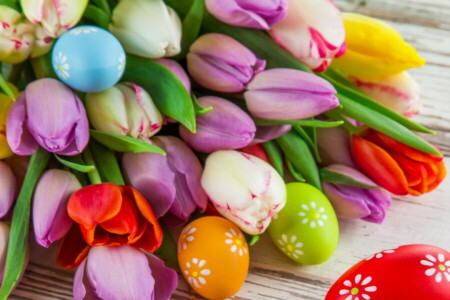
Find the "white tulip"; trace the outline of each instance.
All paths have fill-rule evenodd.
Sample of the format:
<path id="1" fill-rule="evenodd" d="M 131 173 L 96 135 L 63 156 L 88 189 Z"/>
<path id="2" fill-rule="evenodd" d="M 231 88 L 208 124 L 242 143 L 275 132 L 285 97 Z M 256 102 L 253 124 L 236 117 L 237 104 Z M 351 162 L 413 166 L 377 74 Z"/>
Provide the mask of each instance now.
<path id="1" fill-rule="evenodd" d="M 222 150 L 215 152 L 208 156 L 202 177 L 201 182 L 203 188 L 215 206 L 219 213 L 235 223 L 244 231 L 250 234 L 260 234 L 264 232 L 269 225 L 272 217 L 283 208 L 286 202 L 286 189 L 284 181 L 272 166 L 255 156 L 233 150 Z"/>

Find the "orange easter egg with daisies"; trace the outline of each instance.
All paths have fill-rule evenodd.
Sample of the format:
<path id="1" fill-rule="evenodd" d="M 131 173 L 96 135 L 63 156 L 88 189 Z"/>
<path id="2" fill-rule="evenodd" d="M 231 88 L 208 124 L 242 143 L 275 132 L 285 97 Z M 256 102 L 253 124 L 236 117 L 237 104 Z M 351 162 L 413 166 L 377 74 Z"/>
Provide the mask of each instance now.
<path id="1" fill-rule="evenodd" d="M 211 299 L 224 299 L 232 296 L 238 292 L 245 280 L 248 272 L 249 264 L 249 251 L 247 243 L 243 234 L 235 224 L 224 218 L 213 216 L 209 216 L 200 218 L 188 224 L 181 233 L 178 242 L 178 258 L 181 271 L 184 277 L 189 284 L 197 293 L 206 298 Z"/>

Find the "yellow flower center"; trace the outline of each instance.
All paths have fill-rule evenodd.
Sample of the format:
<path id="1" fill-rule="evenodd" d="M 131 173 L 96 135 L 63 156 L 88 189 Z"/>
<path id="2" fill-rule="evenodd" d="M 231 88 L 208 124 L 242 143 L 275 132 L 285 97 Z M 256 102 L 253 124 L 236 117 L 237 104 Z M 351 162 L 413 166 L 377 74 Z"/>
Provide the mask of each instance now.
<path id="1" fill-rule="evenodd" d="M 197 277 L 199 275 L 197 271 L 194 271 L 190 274 L 194 277 Z"/>
<path id="2" fill-rule="evenodd" d="M 64 69 L 62 65 L 60 65 L 59 68 L 60 72 L 61 71 Z"/>
<path id="3" fill-rule="evenodd" d="M 315 213 L 311 216 L 315 219 L 318 219 L 320 216 L 320 214 L 316 212 L 317 213 Z"/>
<path id="4" fill-rule="evenodd" d="M 439 264 L 438 267 L 441 271 L 445 271 L 445 266 L 443 264 Z"/>
<path id="5" fill-rule="evenodd" d="M 293 251 L 293 249 L 292 245 L 288 245 L 287 248 L 288 251 L 291 252 Z"/>
<path id="6" fill-rule="evenodd" d="M 236 245 L 240 246 L 242 243 L 243 242 L 239 239 L 236 239 L 235 241 Z"/>
<path id="7" fill-rule="evenodd" d="M 359 290 L 359 289 L 355 287 L 356 288 L 352 288 L 351 290 L 351 294 L 355 295 L 358 294 Z"/>

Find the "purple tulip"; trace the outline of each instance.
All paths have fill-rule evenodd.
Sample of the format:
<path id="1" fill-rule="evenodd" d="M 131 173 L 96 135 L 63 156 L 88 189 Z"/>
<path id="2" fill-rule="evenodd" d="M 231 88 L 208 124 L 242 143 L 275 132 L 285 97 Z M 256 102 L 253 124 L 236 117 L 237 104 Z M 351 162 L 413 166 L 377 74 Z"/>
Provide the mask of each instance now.
<path id="1" fill-rule="evenodd" d="M 76 155 L 83 151 L 87 144 L 89 139 L 89 126 L 85 110 L 81 101 L 69 88 L 62 83 L 54 79 L 47 78 L 34 81 L 27 86 L 25 92 L 18 97 L 16 102 L 13 103 L 7 120 L 7 137 L 8 143 L 12 151 L 19 155 L 29 155 L 36 151 L 40 146 L 50 152 L 65 155 Z"/>
<path id="2" fill-rule="evenodd" d="M 277 138 L 283 135 L 291 130 L 292 126 L 291 125 L 283 124 L 285 125 L 280 125 L 260 126 L 262 125 L 257 126 L 257 130 L 254 138 L 250 145 L 253 145 L 266 142 Z"/>
<path id="3" fill-rule="evenodd" d="M 191 91 L 191 83 L 189 78 L 187 74 L 181 65 L 176 61 L 171 59 L 167 59 L 163 58 L 164 59 L 160 59 L 154 60 L 157 62 L 163 65 L 171 70 L 180 80 L 190 95 Z"/>
<path id="4" fill-rule="evenodd" d="M 366 221 L 377 223 L 381 223 L 385 217 L 385 211 L 392 201 L 390 194 L 386 191 L 382 189 L 370 189 L 347 185 L 328 182 L 323 182 L 322 185 L 324 193 L 327 196 L 334 208 L 338 217 L 351 219 L 356 218 L 361 218 Z M 324 169 L 347 176 L 362 183 L 374 186 L 378 186 L 375 183 L 362 173 L 350 167 L 342 165 L 334 164 Z"/>
<path id="5" fill-rule="evenodd" d="M 247 146 L 253 139 L 255 135 L 256 127 L 253 121 L 248 114 L 235 104 L 225 99 L 212 96 L 207 96 L 197 99 L 201 106 L 206 107 L 212 107 L 212 111 L 206 114 L 197 116 L 197 129 L 196 133 L 192 133 L 184 126 L 180 124 L 179 131 L 182 138 L 191 148 L 197 151 L 209 153 L 219 150 L 225 150 L 238 149 Z"/>
<path id="6" fill-rule="evenodd" d="M 33 224 L 35 236 L 37 243 L 44 247 L 49 247 L 53 242 L 58 240 L 65 236 L 73 224 L 73 220 L 68 216 L 67 209 L 67 202 L 72 193 L 82 188 L 82 186 L 74 175 L 67 171 L 52 169 L 45 172 L 41 177 L 38 183 L 34 194 L 33 203 Z"/>
<path id="7" fill-rule="evenodd" d="M 287 4 L 286 0 L 230 0 L 226 1 L 222 0 L 206 0 L 205 3 L 208 11 L 216 18 L 225 23 L 236 26 L 263 29 L 268 30 L 273 25 L 282 20 L 287 15 Z"/>
<path id="8" fill-rule="evenodd" d="M 116 299 L 139 300 L 143 299 L 154 300 L 169 300 L 177 285 L 177 275 L 175 271 L 169 268 L 165 267 L 164 262 L 152 254 L 142 252 L 130 246 L 109 247 L 99 246 L 90 248 L 88 256 L 79 266 L 74 277 L 73 295 L 75 300 L 88 299 Z"/>
<path id="9" fill-rule="evenodd" d="M 335 95 L 336 91 L 332 85 L 327 81 L 313 74 L 302 71 L 291 69 L 270 69 L 257 74 L 247 86 L 247 90 L 244 95 L 248 110 L 256 117 L 268 119 L 296 120 L 313 117 L 338 106 L 339 102 Z"/>
<path id="10" fill-rule="evenodd" d="M 17 194 L 17 182 L 15 177 L 11 169 L 8 165 L 1 161 L 0 162 L 0 219 L 7 215 L 11 208 L 16 198 Z"/>
<path id="11" fill-rule="evenodd" d="M 317 128 L 317 143 L 320 157 L 322 161 L 321 162 L 323 165 L 340 164 L 355 168 L 356 168 L 352 156 L 350 146 L 350 136 L 346 130 L 341 127 L 334 127 L 330 128 Z"/>
<path id="12" fill-rule="evenodd" d="M 203 169 L 197 157 L 187 145 L 181 140 L 175 137 L 169 136 L 160 136 L 152 138 L 153 143 L 166 151 L 167 156 L 155 153 L 124 153 L 122 161 L 123 171 L 128 183 L 142 194 L 149 202 L 157 218 L 164 216 L 164 220 L 167 225 L 174 227 L 184 224 L 198 206 L 202 212 L 206 209 L 207 201 L 207 197 L 201 186 L 200 181 Z"/>
<path id="13" fill-rule="evenodd" d="M 188 71 L 194 80 L 204 87 L 214 91 L 230 93 L 243 91 L 246 85 L 253 78 L 255 74 L 263 70 L 265 67 L 266 62 L 257 58 L 251 51 L 237 41 L 230 37 L 222 34 L 214 33 L 210 33 L 202 36 L 193 43 L 187 56 L 187 65 Z"/>

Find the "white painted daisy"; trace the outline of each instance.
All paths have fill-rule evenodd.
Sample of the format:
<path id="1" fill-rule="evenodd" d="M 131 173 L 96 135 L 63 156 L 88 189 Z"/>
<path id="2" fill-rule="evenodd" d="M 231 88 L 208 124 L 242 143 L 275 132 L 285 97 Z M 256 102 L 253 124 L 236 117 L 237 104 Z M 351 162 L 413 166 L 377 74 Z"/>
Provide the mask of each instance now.
<path id="1" fill-rule="evenodd" d="M 197 231 L 197 228 L 192 226 L 193 225 L 187 225 L 183 230 L 180 235 L 180 241 L 178 244 L 178 251 L 186 250 L 188 246 L 188 243 L 193 241 L 195 238 L 193 234 Z"/>
<path id="2" fill-rule="evenodd" d="M 225 244 L 231 245 L 230 250 L 233 253 L 237 252 L 240 256 L 244 256 L 243 255 L 248 253 L 248 247 L 245 240 L 243 235 L 240 231 L 236 232 L 233 228 L 229 228 L 229 231 L 225 232 L 226 239 L 225 240 Z"/>
<path id="3" fill-rule="evenodd" d="M 378 258 L 376 259 L 382 258 L 385 254 L 389 254 L 394 253 L 396 248 L 392 248 L 394 249 L 385 250 L 374 254 L 370 256 L 365 259 L 366 261 L 370 260 L 374 258 Z"/>
<path id="4" fill-rule="evenodd" d="M 372 280 L 372 276 L 367 276 L 364 280 L 361 274 L 357 274 L 354 279 L 354 283 L 349 280 L 345 280 L 343 284 L 345 287 L 339 291 L 339 295 L 349 295 L 343 300 L 367 300 L 371 299 L 370 293 L 377 291 L 377 287 L 372 285 L 371 286 L 367 286 Z"/>
<path id="5" fill-rule="evenodd" d="M 196 258 L 192 258 L 191 262 L 186 262 L 183 272 L 186 275 L 188 282 L 197 288 L 201 288 L 201 285 L 206 285 L 207 281 L 205 277 L 210 275 L 211 273 L 212 272 L 208 269 L 203 267 L 207 264 L 206 260 L 200 260 Z"/>
<path id="6" fill-rule="evenodd" d="M 58 74 L 62 79 L 66 79 L 70 78 L 70 72 L 69 74 L 70 67 L 71 66 L 67 63 L 68 59 L 66 55 L 65 55 L 61 52 L 59 52 L 55 59 L 55 65 L 54 67 Z"/>
<path id="7" fill-rule="evenodd" d="M 118 65 L 118 77 L 121 77 L 124 71 L 126 62 L 126 58 L 124 54 L 122 54 L 118 59 L 119 64 Z"/>
<path id="8" fill-rule="evenodd" d="M 70 32 L 71 35 L 79 35 L 83 33 L 84 34 L 89 34 L 94 32 L 98 32 L 98 29 L 93 27 L 81 26 L 78 27 L 73 29 Z"/>
<path id="9" fill-rule="evenodd" d="M 289 238 L 288 238 L 286 234 L 282 234 L 280 239 L 278 239 L 277 243 L 281 246 L 281 250 L 290 257 L 293 258 L 298 259 L 300 255 L 304 254 L 302 250 L 299 249 L 303 247 L 303 242 L 297 242 L 297 236 L 293 235 Z"/>
<path id="10" fill-rule="evenodd" d="M 326 214 L 324 214 L 325 210 L 323 207 L 318 207 L 316 203 L 314 202 L 310 202 L 308 207 L 307 203 L 301 205 L 301 210 L 298 214 L 302 219 L 302 224 L 306 224 L 309 223 L 310 228 L 315 228 L 318 226 L 324 226 L 324 223 L 328 218 Z"/>
<path id="11" fill-rule="evenodd" d="M 444 277 L 450 283 L 450 260 L 446 260 L 444 254 L 440 253 L 436 257 L 430 254 L 425 255 L 426 259 L 420 261 L 420 264 L 429 267 L 425 272 L 425 275 L 430 276 L 434 276 L 435 281 L 438 283 L 442 282 Z"/>

